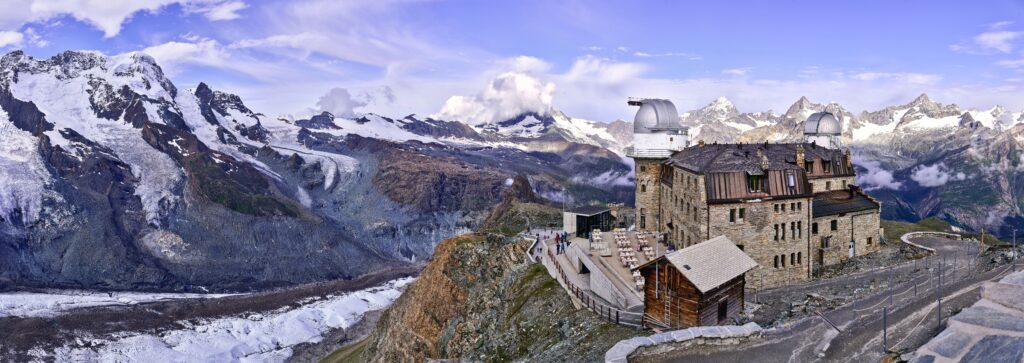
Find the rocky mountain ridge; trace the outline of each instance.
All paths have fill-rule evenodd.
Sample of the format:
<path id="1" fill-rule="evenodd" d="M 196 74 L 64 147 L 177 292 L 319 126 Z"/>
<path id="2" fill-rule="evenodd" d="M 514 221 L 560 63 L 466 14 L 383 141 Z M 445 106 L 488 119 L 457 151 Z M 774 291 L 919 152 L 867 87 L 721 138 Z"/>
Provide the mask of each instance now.
<path id="1" fill-rule="evenodd" d="M 555 114 L 535 135 L 519 135 L 499 129 L 492 135 L 459 122 L 409 116 L 399 120 L 371 114 L 348 120 L 324 113 L 302 120 L 270 118 L 247 107 L 240 97 L 200 84 L 191 90 L 176 87 L 151 57 L 138 53 L 109 56 L 93 52 L 66 52 L 41 61 L 16 50 L 0 58 L 0 153 L 0 285 L 150 290 L 229 291 L 258 289 L 328 279 L 347 278 L 428 258 L 438 241 L 480 224 L 518 174 L 527 177 L 538 196 L 556 201 L 631 200 L 631 189 L 617 180 L 628 180 L 632 170 L 624 158 L 604 146 L 610 139 L 597 140 L 586 123 Z"/>

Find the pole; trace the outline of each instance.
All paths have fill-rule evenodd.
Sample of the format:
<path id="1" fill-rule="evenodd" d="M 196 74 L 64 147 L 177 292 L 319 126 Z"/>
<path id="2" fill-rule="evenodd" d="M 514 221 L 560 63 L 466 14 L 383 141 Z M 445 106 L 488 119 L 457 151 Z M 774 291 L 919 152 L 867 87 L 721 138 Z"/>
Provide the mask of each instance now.
<path id="1" fill-rule="evenodd" d="M 893 270 L 890 266 L 889 272 L 890 270 L 889 279 L 889 303 L 890 307 L 892 305 L 893 293 Z"/>
<path id="2" fill-rule="evenodd" d="M 883 353 L 887 352 L 888 351 L 887 338 L 887 315 L 888 307 L 886 306 L 887 307 L 883 307 Z"/>
<path id="3" fill-rule="evenodd" d="M 1014 228 L 1013 233 L 1013 246 L 1012 250 L 1013 252 L 1011 266 L 1012 264 L 1012 271 L 1016 273 L 1016 262 L 1017 256 L 1016 243 L 1015 234 L 1016 230 Z"/>

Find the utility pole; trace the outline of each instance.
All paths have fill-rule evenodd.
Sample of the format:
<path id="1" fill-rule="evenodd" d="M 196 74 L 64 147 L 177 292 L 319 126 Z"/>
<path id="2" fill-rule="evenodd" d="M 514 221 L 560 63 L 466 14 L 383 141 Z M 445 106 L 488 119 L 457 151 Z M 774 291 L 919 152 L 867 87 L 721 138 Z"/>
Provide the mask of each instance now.
<path id="1" fill-rule="evenodd" d="M 887 307 L 883 307 L 883 353 L 884 353 L 888 352 L 887 337 L 887 323 L 888 307 L 886 306 Z"/>

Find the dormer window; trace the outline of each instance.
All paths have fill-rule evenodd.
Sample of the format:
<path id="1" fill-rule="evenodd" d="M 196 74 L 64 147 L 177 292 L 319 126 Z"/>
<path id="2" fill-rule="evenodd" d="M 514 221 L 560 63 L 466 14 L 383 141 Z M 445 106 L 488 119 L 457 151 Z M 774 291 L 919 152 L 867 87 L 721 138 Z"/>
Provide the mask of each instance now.
<path id="1" fill-rule="evenodd" d="M 822 160 L 823 173 L 828 174 L 832 173 L 831 172 L 831 166 L 832 166 L 830 161 Z"/>
<path id="2" fill-rule="evenodd" d="M 805 172 L 812 173 L 813 171 L 813 160 L 808 160 L 804 162 L 804 169 L 807 171 Z"/>
<path id="3" fill-rule="evenodd" d="M 748 175 L 747 180 L 748 178 L 748 192 L 754 193 L 763 192 L 765 188 L 765 178 L 761 175 Z"/>

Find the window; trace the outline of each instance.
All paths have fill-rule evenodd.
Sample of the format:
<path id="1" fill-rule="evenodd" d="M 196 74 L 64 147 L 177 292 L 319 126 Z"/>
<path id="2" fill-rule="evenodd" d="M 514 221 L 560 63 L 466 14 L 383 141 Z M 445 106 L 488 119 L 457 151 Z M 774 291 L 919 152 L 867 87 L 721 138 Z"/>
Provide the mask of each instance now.
<path id="1" fill-rule="evenodd" d="M 780 211 L 779 204 L 774 204 L 773 206 L 774 208 L 774 210 L 777 214 Z"/>
<path id="2" fill-rule="evenodd" d="M 830 161 L 822 160 L 822 163 L 823 173 L 828 174 L 830 174 L 832 170 L 831 166 L 832 166 Z"/>
<path id="3" fill-rule="evenodd" d="M 641 229 L 646 228 L 646 222 L 645 224 L 646 218 L 646 217 L 642 215 L 641 214 L 639 223 Z"/>
<path id="4" fill-rule="evenodd" d="M 717 311 L 718 323 L 721 324 L 725 322 L 727 318 L 728 314 L 728 299 L 719 302 Z"/>
<path id="5" fill-rule="evenodd" d="M 796 210 L 795 206 L 797 205 L 794 203 L 790 203 L 790 209 L 791 211 L 795 211 Z"/>
<path id="6" fill-rule="evenodd" d="M 748 175 L 748 191 L 753 193 L 754 192 L 762 192 L 764 189 L 764 183 L 765 179 L 759 175 Z"/>
<path id="7" fill-rule="evenodd" d="M 739 219 L 745 219 L 745 208 L 739 208 Z"/>
<path id="8" fill-rule="evenodd" d="M 802 236 L 802 221 L 798 221 L 797 224 L 797 234 L 798 232 L 797 238 L 801 238 Z"/>
<path id="9" fill-rule="evenodd" d="M 790 256 L 790 263 L 791 265 L 795 265 L 795 261 L 796 261 L 795 257 L 795 253 L 791 253 Z"/>
<path id="10" fill-rule="evenodd" d="M 867 245 L 871 245 L 872 243 L 872 237 L 868 237 L 867 240 Z"/>
<path id="11" fill-rule="evenodd" d="M 832 220 L 831 223 L 831 231 L 837 231 L 838 229 L 838 225 L 837 220 Z"/>
<path id="12" fill-rule="evenodd" d="M 783 203 L 781 205 L 781 211 L 784 212 L 786 211 L 786 205 L 787 204 Z"/>
<path id="13" fill-rule="evenodd" d="M 642 184 L 641 187 L 641 193 L 646 193 L 647 189 L 646 191 L 647 187 L 646 189 L 646 184 Z"/>
<path id="14" fill-rule="evenodd" d="M 826 191 L 830 191 L 831 189 L 831 181 L 826 181 L 825 188 Z"/>
<path id="15" fill-rule="evenodd" d="M 775 256 L 774 257 L 774 266 L 775 268 L 779 268 L 779 256 L 777 255 Z"/>
<path id="16" fill-rule="evenodd" d="M 643 172 L 641 173 L 646 172 L 646 166 L 640 166 L 640 171 Z"/>
<path id="17" fill-rule="evenodd" d="M 781 239 L 784 240 L 786 239 L 786 234 L 785 225 L 784 222 L 781 226 Z"/>
<path id="18" fill-rule="evenodd" d="M 786 260 L 785 255 L 781 255 L 781 259 L 780 257 L 781 263 L 781 265 L 784 269 L 786 266 Z"/>
<path id="19" fill-rule="evenodd" d="M 788 187 L 793 188 L 795 187 L 796 183 L 795 179 L 795 175 L 791 173 L 787 173 L 787 182 Z"/>
<path id="20" fill-rule="evenodd" d="M 846 189 L 848 188 L 848 184 L 847 180 L 841 180 L 842 185 L 842 189 Z"/>
<path id="21" fill-rule="evenodd" d="M 791 222 L 790 227 L 791 232 L 791 236 L 794 238 L 796 238 L 797 233 L 796 232 L 796 224 L 795 222 Z"/>
<path id="22" fill-rule="evenodd" d="M 808 160 L 804 162 L 804 167 L 807 172 L 810 173 L 813 171 L 813 160 Z"/>
<path id="23" fill-rule="evenodd" d="M 775 224 L 774 227 L 775 232 L 774 239 L 775 241 L 779 240 L 779 225 L 777 224 Z"/>
<path id="24" fill-rule="evenodd" d="M 802 265 L 802 252 L 798 252 L 797 255 L 797 263 Z"/>
<path id="25" fill-rule="evenodd" d="M 729 221 L 731 222 L 735 222 L 736 220 L 736 209 L 730 209 L 729 217 Z"/>
<path id="26" fill-rule="evenodd" d="M 812 223 L 811 228 L 811 233 L 814 235 L 818 234 L 818 223 L 814 222 L 816 223 Z"/>

